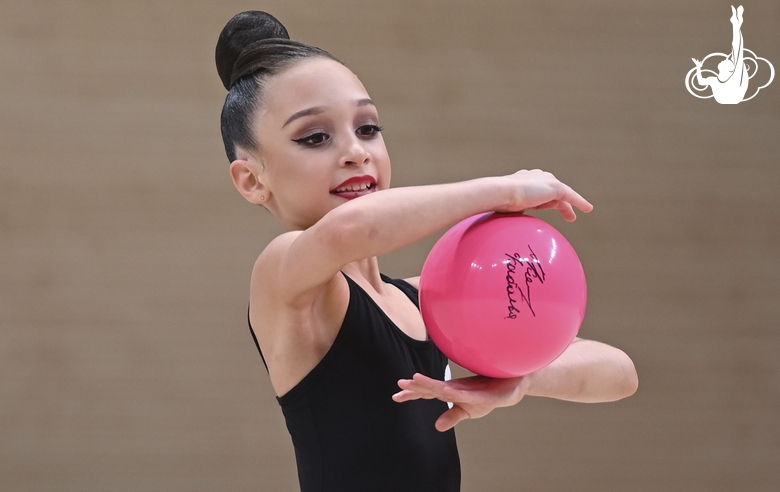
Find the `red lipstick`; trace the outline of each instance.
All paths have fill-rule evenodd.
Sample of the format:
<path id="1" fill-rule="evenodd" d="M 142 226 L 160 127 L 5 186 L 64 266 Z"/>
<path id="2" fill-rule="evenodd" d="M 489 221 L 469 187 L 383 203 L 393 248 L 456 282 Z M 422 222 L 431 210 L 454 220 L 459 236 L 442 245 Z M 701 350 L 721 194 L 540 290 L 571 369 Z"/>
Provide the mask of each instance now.
<path id="1" fill-rule="evenodd" d="M 373 176 L 367 175 L 351 177 L 350 178 L 338 185 L 329 192 L 331 193 L 345 199 L 349 200 L 372 193 L 372 192 L 376 191 L 376 180 Z"/>

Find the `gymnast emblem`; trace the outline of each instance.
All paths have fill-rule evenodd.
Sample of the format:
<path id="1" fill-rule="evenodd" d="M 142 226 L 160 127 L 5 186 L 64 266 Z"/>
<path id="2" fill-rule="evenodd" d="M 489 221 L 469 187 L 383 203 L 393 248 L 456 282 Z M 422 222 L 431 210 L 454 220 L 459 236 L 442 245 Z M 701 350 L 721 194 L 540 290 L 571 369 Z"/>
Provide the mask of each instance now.
<path id="1" fill-rule="evenodd" d="M 709 54 L 702 60 L 692 59 L 695 65 L 686 75 L 685 84 L 688 91 L 696 97 L 705 99 L 712 97 L 720 104 L 737 104 L 751 99 L 757 95 L 760 90 L 768 86 L 774 78 L 774 67 L 767 59 L 758 56 L 753 52 L 745 47 L 741 30 L 744 9 L 742 5 L 736 9 L 732 6 L 732 15 L 730 19 L 732 26 L 732 50 L 730 54 L 716 53 Z M 749 81 L 759 72 L 759 60 L 767 65 L 769 72 L 768 80 L 762 85 L 756 88 L 749 97 L 745 97 L 748 92 Z M 701 68 L 710 57 L 716 60 L 721 59 L 717 66 L 718 72 Z M 699 95 L 708 93 L 708 87 L 712 93 L 708 95 Z M 702 74 L 712 74 L 706 77 Z"/>

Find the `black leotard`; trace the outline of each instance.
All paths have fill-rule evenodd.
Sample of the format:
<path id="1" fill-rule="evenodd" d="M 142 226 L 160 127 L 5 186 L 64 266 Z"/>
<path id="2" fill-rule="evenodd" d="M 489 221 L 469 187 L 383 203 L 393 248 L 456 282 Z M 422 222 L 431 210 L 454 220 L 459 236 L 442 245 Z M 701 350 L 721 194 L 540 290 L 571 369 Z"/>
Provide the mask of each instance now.
<path id="1" fill-rule="evenodd" d="M 424 400 L 396 403 L 390 398 L 398 390 L 397 381 L 417 372 L 443 380 L 447 359 L 431 341 L 415 340 L 400 330 L 361 287 L 346 276 L 349 286 L 350 300 L 342 326 L 331 348 L 319 364 L 298 384 L 282 397 L 278 397 L 295 450 L 301 492 L 434 492 L 460 491 L 461 471 L 454 430 L 441 433 L 435 430 L 434 422 L 448 408 L 446 403 L 436 400 Z M 400 289 L 418 306 L 418 290 L 403 281 L 389 279 L 383 275 L 382 279 Z"/>

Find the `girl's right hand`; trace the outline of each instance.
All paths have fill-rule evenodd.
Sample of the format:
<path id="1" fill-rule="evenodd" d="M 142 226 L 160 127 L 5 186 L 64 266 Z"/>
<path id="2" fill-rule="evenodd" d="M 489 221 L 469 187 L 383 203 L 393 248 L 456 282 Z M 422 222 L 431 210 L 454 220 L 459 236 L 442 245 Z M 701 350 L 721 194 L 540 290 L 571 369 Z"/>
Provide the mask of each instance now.
<path id="1" fill-rule="evenodd" d="M 511 190 L 510 201 L 506 206 L 495 209 L 499 212 L 521 212 L 527 210 L 541 210 L 556 209 L 560 211 L 566 221 L 572 221 L 576 219 L 575 207 L 585 213 L 590 212 L 594 206 L 567 185 L 558 180 L 554 175 L 537 169 L 538 170 L 522 170 L 502 178 L 507 180 Z"/>

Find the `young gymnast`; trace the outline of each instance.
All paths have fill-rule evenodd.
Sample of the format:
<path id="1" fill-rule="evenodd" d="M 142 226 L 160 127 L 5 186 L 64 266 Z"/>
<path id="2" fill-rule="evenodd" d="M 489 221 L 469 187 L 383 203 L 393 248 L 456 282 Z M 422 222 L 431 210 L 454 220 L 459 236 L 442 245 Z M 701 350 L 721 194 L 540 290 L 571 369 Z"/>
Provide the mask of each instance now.
<path id="1" fill-rule="evenodd" d="M 459 491 L 460 465 L 453 427 L 462 419 L 482 417 L 495 408 L 517 404 L 526 394 L 587 402 L 616 400 L 634 393 L 638 380 L 631 360 L 619 350 L 600 343 L 577 339 L 555 362 L 533 374 L 515 379 L 466 378 L 444 382 L 447 359 L 428 338 L 417 304 L 417 278 L 396 280 L 381 276 L 376 256 L 404 247 L 469 216 L 483 212 L 558 209 L 569 222 L 575 219 L 574 207 L 590 212 L 590 203 L 551 174 L 536 170 L 434 186 L 390 188 L 390 161 L 383 141 L 377 108 L 356 76 L 326 51 L 290 40 L 286 30 L 273 16 L 253 10 L 236 15 L 223 29 L 216 48 L 217 70 L 228 92 L 222 114 L 222 132 L 234 186 L 251 203 L 262 205 L 276 217 L 287 231 L 269 243 L 256 260 L 251 277 L 249 319 L 251 330 L 264 361 L 294 445 L 301 491 Z"/>

